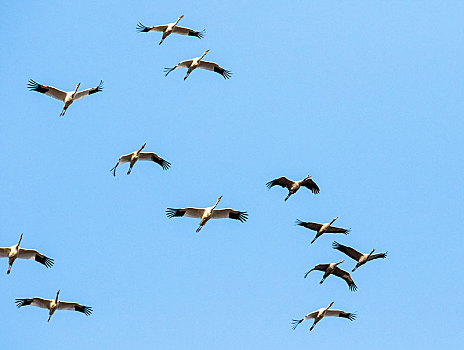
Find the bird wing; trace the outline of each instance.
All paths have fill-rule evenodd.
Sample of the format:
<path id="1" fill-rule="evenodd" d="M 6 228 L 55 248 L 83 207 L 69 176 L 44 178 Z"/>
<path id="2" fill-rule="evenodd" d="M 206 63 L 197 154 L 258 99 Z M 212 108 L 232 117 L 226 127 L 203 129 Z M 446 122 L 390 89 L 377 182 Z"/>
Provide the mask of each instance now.
<path id="1" fill-rule="evenodd" d="M 81 312 L 88 316 L 93 312 L 92 307 L 85 306 L 74 302 L 70 302 L 58 301 L 57 308 L 57 310 L 69 310 Z"/>
<path id="2" fill-rule="evenodd" d="M 243 212 L 231 209 L 232 208 L 227 208 L 223 209 L 214 209 L 211 218 L 214 219 L 227 218 L 234 219 L 238 220 L 243 223 L 247 220 L 248 216 L 247 212 Z"/>
<path id="3" fill-rule="evenodd" d="M 140 32 L 163 32 L 167 29 L 168 25 L 160 25 L 151 27 L 147 27 L 142 24 L 139 22 L 136 28 L 137 31 Z"/>
<path id="4" fill-rule="evenodd" d="M 177 26 L 175 26 L 173 30 L 173 34 L 174 33 L 182 35 L 195 36 L 201 39 L 204 35 L 204 31 L 201 32 L 195 31 L 189 28 Z"/>
<path id="5" fill-rule="evenodd" d="M 28 84 L 28 88 L 31 90 L 39 92 L 64 102 L 67 94 L 66 92 L 58 89 L 54 87 L 42 85 L 38 83 L 31 79 L 29 79 Z"/>
<path id="6" fill-rule="evenodd" d="M 139 153 L 139 159 L 142 160 L 152 161 L 158 164 L 165 170 L 166 170 L 170 167 L 170 163 L 160 157 L 156 154 L 152 152 L 148 153 Z"/>
<path id="7" fill-rule="evenodd" d="M 355 291 L 357 290 L 357 286 L 356 285 L 352 279 L 349 273 L 349 272 L 346 271 L 341 269 L 336 266 L 332 273 L 333 274 L 345 280 L 349 287 L 351 291 Z"/>
<path id="8" fill-rule="evenodd" d="M 341 310 L 333 310 L 329 309 L 325 314 L 325 316 L 343 317 L 348 319 L 351 321 L 352 321 L 356 318 L 356 314 L 350 313 L 345 312 Z"/>
<path id="9" fill-rule="evenodd" d="M 350 230 L 348 229 L 341 228 L 332 226 L 329 226 L 326 231 L 326 233 L 339 233 L 348 234 Z"/>
<path id="10" fill-rule="evenodd" d="M 275 179 L 266 183 L 266 185 L 269 189 L 274 186 L 279 185 L 277 186 L 285 187 L 289 189 L 293 185 L 293 181 L 290 180 L 285 177 L 282 177 Z"/>
<path id="11" fill-rule="evenodd" d="M 38 250 L 26 249 L 20 248 L 18 256 L 19 258 L 24 259 L 34 260 L 42 264 L 48 268 L 53 266 L 54 262 L 54 260 L 45 256 L 37 251 Z"/>
<path id="12" fill-rule="evenodd" d="M 318 223 L 310 222 L 304 222 L 302 221 L 297 219 L 296 224 L 300 226 L 302 226 L 311 230 L 315 231 L 319 231 L 320 229 L 323 225 Z"/>
<path id="13" fill-rule="evenodd" d="M 101 80 L 98 86 L 88 89 L 80 91 L 75 94 L 73 99 L 76 100 L 77 100 L 89 95 L 102 91 L 103 87 L 103 80 Z"/>
<path id="14" fill-rule="evenodd" d="M 44 299 L 36 297 L 32 298 L 24 299 L 16 299 L 15 301 L 16 305 L 18 308 L 29 305 L 47 309 L 49 309 L 52 300 L 48 299 Z"/>
<path id="15" fill-rule="evenodd" d="M 350 247 L 342 245 L 337 242 L 334 241 L 332 245 L 334 249 L 336 249 L 342 252 L 347 255 L 351 258 L 357 261 L 358 261 L 363 254 Z"/>
<path id="16" fill-rule="evenodd" d="M 367 261 L 368 261 L 380 258 L 386 258 L 386 257 L 388 253 L 389 252 L 384 252 L 386 253 L 382 253 L 374 254 L 370 255 Z"/>
<path id="17" fill-rule="evenodd" d="M 314 312 L 308 314 L 301 319 L 297 320 L 296 319 L 292 320 L 292 328 L 294 329 L 301 323 L 306 320 L 310 319 L 315 318 L 318 313 L 318 311 L 314 311 Z"/>
<path id="18" fill-rule="evenodd" d="M 198 68 L 204 69 L 206 70 L 213 71 L 220 74 L 225 78 L 223 79 L 229 79 L 232 73 L 233 72 L 228 71 L 221 67 L 216 63 L 207 61 L 200 61 Z"/>
<path id="19" fill-rule="evenodd" d="M 119 158 L 118 164 L 122 164 L 127 162 L 131 162 L 130 161 L 132 157 L 132 153 L 129 154 L 125 155 L 124 155 Z"/>
<path id="20" fill-rule="evenodd" d="M 0 257 L 8 257 L 9 254 L 11 249 L 10 247 L 6 247 L 4 248 L 0 248 Z"/>
<path id="21" fill-rule="evenodd" d="M 307 277 L 309 273 L 315 270 L 324 271 L 326 271 L 329 266 L 329 264 L 319 264 L 317 265 L 307 272 L 304 277 L 305 278 Z"/>
<path id="22" fill-rule="evenodd" d="M 305 187 L 311 190 L 312 193 L 317 194 L 321 191 L 320 190 L 316 183 L 311 179 L 307 179 L 302 182 L 301 183 L 300 185 Z"/>
<path id="23" fill-rule="evenodd" d="M 204 208 L 198 208 L 189 207 L 185 208 L 181 208 L 179 209 L 171 208 L 167 208 L 166 213 L 166 215 L 170 218 L 174 217 L 183 216 L 195 218 L 202 218 L 203 215 L 205 210 Z"/>
<path id="24" fill-rule="evenodd" d="M 165 75 L 166 76 L 171 72 L 176 69 L 179 68 L 183 67 L 187 68 L 190 67 L 193 61 L 193 59 L 189 59 L 191 60 L 186 60 L 179 63 L 175 66 L 171 68 L 168 67 L 164 69 Z"/>

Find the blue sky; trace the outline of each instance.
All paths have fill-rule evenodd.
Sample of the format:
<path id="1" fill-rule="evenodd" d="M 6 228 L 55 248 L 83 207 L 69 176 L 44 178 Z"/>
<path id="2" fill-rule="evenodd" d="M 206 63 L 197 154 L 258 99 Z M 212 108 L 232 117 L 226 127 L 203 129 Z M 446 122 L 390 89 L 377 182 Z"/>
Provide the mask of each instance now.
<path id="1" fill-rule="evenodd" d="M 56 260 L 52 270 L 29 261 L 17 261 L 7 277 L 7 259 L 0 260 L 0 339 L 4 348 L 93 349 L 153 349 L 275 349 L 373 346 L 377 349 L 456 347 L 462 342 L 463 277 L 461 265 L 463 190 L 463 32 L 464 4 L 460 1 L 296 1 L 291 4 L 275 1 L 194 2 L 50 1 L 1 2 L 0 6 L 2 110 L 0 146 L 5 156 L 0 177 L 0 246 L 11 246 L 23 232 L 23 248 L 35 248 Z M 319 286 L 320 273 L 303 278 L 305 272 L 315 264 L 339 261 L 345 256 L 330 248 L 333 239 L 368 253 L 372 248 L 389 252 L 388 259 L 372 262 L 352 274 L 359 290 L 352 294 L 342 280 L 332 277 Z M 167 219 L 165 207 L 210 206 L 222 194 L 220 206 L 249 211 L 249 220 L 244 224 L 230 220 L 211 221 L 196 235 L 197 219 Z M 58 118 L 62 103 L 25 88 L 28 79 L 71 91 L 79 81 L 83 90 L 105 81 L 104 91 L 74 103 L 63 118 Z M 58 311 L 47 324 L 47 311 L 31 307 L 17 310 L 13 299 L 38 296 L 51 299 L 60 288 L 62 299 L 93 306 L 93 316 Z M 202 54 L 208 48 L 207 58 L 234 72 L 230 81 L 208 71 L 196 71 L 184 82 L 185 69 L 163 76 L 163 68 Z M 148 26 L 172 22 L 183 13 L 182 25 L 207 32 L 204 40 L 172 35 L 159 47 L 160 33 L 138 34 L 134 28 L 139 21 Z M 115 179 L 109 170 L 121 155 L 137 149 L 146 142 L 146 151 L 154 151 L 173 164 L 168 172 L 151 163 L 138 163 L 129 177 L 126 164 L 119 167 Z M 290 321 L 333 301 L 334 307 L 359 314 L 356 321 L 324 318 L 310 334 L 308 322 L 291 331 Z M 281 175 L 298 181 L 310 173 L 322 191 L 317 197 L 303 189 L 284 203 L 285 189 L 266 190 L 265 183 Z M 309 245 L 314 233 L 294 225 L 295 220 L 326 222 L 339 215 L 337 225 L 352 228 L 350 235 L 326 235 Z M 341 267 L 350 271 L 355 263 L 347 258 Z"/>

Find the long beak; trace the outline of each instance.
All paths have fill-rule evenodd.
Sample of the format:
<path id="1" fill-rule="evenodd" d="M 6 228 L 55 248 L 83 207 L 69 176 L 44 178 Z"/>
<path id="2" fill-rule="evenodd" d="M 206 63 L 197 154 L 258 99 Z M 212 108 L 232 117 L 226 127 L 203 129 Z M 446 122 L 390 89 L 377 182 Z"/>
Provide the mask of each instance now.
<path id="1" fill-rule="evenodd" d="M 139 150 L 139 153 L 146 145 L 146 144 L 145 142 Z"/>

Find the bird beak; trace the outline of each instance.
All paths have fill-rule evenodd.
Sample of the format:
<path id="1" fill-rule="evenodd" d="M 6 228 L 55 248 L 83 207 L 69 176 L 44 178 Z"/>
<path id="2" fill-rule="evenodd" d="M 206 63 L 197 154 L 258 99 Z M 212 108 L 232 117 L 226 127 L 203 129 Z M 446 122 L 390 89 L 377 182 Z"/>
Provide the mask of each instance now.
<path id="1" fill-rule="evenodd" d="M 333 302 L 331 302 L 329 306 L 330 307 L 335 303 Z"/>
<path id="2" fill-rule="evenodd" d="M 344 261 L 345 260 L 341 260 L 340 263 L 343 263 Z"/>
<path id="3" fill-rule="evenodd" d="M 211 50 L 209 49 L 205 51 L 205 54 L 209 52 Z"/>
<path id="4" fill-rule="evenodd" d="M 140 150 L 142 150 L 146 145 L 146 143 L 144 143 L 141 148 Z"/>
<path id="5" fill-rule="evenodd" d="M 76 88 L 80 88 L 79 87 L 81 83 L 78 83 Z"/>
<path id="6" fill-rule="evenodd" d="M 334 220 L 337 220 L 338 218 L 339 217 L 335 217 Z"/>
<path id="7" fill-rule="evenodd" d="M 218 201 L 222 199 L 222 197 L 221 195 L 218 199 Z"/>
<path id="8" fill-rule="evenodd" d="M 181 19 L 185 16 L 183 15 L 181 15 L 179 18 L 180 19 Z"/>

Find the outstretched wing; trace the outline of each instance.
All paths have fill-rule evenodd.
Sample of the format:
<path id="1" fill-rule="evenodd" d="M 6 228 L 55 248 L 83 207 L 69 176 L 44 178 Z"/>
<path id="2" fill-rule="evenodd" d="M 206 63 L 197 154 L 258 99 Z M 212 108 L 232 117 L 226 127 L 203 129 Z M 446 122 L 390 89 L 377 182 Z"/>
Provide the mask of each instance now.
<path id="1" fill-rule="evenodd" d="M 350 247 L 342 245 L 335 241 L 334 241 L 332 245 L 334 249 L 336 249 L 340 251 L 348 256 L 353 259 L 357 261 L 358 261 L 363 254 Z"/>
<path id="2" fill-rule="evenodd" d="M 297 218 L 296 223 L 297 225 L 302 226 L 309 229 L 317 232 L 318 231 L 319 231 L 322 226 L 322 224 L 311 222 L 304 222 L 298 219 Z"/>
<path id="3" fill-rule="evenodd" d="M 88 89 L 80 91 L 75 94 L 73 99 L 76 100 L 80 99 L 89 95 L 102 91 L 103 87 L 103 80 L 101 80 L 98 86 Z"/>
<path id="4" fill-rule="evenodd" d="M 44 299 L 36 297 L 32 298 L 24 299 L 19 299 L 19 298 L 15 300 L 16 306 L 19 308 L 25 306 L 31 305 L 32 306 L 36 306 L 42 308 L 49 309 L 51 304 L 51 300 L 49 299 Z"/>
<path id="5" fill-rule="evenodd" d="M 266 185 L 269 189 L 274 186 L 279 185 L 277 186 L 285 187 L 289 189 L 293 185 L 293 181 L 290 180 L 285 177 L 282 177 L 275 179 L 266 183 Z"/>
<path id="6" fill-rule="evenodd" d="M 207 61 L 200 61 L 198 68 L 204 69 L 206 70 L 213 71 L 220 74 L 225 78 L 223 79 L 229 79 L 232 74 L 233 73 L 221 67 L 216 63 Z"/>
<path id="7" fill-rule="evenodd" d="M 193 59 L 189 59 L 191 60 L 186 60 L 179 63 L 175 66 L 171 68 L 168 67 L 164 69 L 165 75 L 166 76 L 171 72 L 176 69 L 179 68 L 186 68 L 190 67 L 193 61 Z"/>
<path id="8" fill-rule="evenodd" d="M 369 256 L 368 261 L 380 258 L 386 258 L 386 257 L 388 253 L 389 252 L 387 252 L 383 253 L 373 254 Z"/>
<path id="9" fill-rule="evenodd" d="M 334 310 L 328 309 L 325 315 L 325 316 L 329 316 L 340 317 L 346 318 L 352 321 L 356 318 L 356 314 L 352 313 L 348 313 L 341 310 Z"/>
<path id="10" fill-rule="evenodd" d="M 340 233 L 347 234 L 351 231 L 349 229 L 339 228 L 340 227 L 329 226 L 326 231 L 326 233 Z"/>
<path id="11" fill-rule="evenodd" d="M 54 262 L 54 260 L 45 256 L 37 251 L 38 250 L 26 249 L 20 248 L 19 252 L 18 257 L 22 259 L 27 259 L 34 260 L 42 264 L 48 268 L 53 266 Z"/>
<path id="12" fill-rule="evenodd" d="M 227 208 L 223 209 L 214 209 L 211 218 L 214 219 L 227 218 L 234 219 L 238 220 L 243 223 L 247 220 L 248 216 L 247 212 L 243 212 L 231 209 L 232 208 Z"/>
<path id="13" fill-rule="evenodd" d="M 83 313 L 87 316 L 88 316 L 93 312 L 92 307 L 85 306 L 77 303 L 71 302 L 58 301 L 57 310 L 68 310 L 77 311 Z"/>
<path id="14" fill-rule="evenodd" d="M 204 37 L 204 34 L 205 30 L 201 31 L 202 32 L 195 31 L 189 28 L 177 26 L 175 28 L 174 26 L 173 33 L 174 33 L 182 35 L 194 36 L 200 38 L 200 39 Z"/>
<path id="15" fill-rule="evenodd" d="M 337 267 L 336 266 L 332 273 L 333 274 L 345 280 L 348 285 L 350 290 L 352 291 L 356 291 L 357 289 L 357 287 L 353 280 L 348 272 Z"/>
<path id="16" fill-rule="evenodd" d="M 305 187 L 311 190 L 312 193 L 317 194 L 321 191 L 320 190 L 316 183 L 310 178 L 309 179 L 305 179 L 300 185 Z"/>
<path id="17" fill-rule="evenodd" d="M 307 272 L 304 277 L 305 278 L 307 277 L 309 273 L 315 270 L 324 271 L 326 271 L 329 266 L 329 264 L 319 264 L 317 265 Z"/>
<path id="18" fill-rule="evenodd" d="M 28 88 L 31 90 L 39 92 L 59 100 L 64 102 L 67 94 L 65 91 L 63 91 L 51 86 L 47 86 L 39 84 L 33 80 L 29 78 L 28 84 Z"/>
<path id="19" fill-rule="evenodd" d="M 158 164 L 165 170 L 169 169 L 169 168 L 171 164 L 167 161 L 160 157 L 156 154 L 152 152 L 146 153 L 139 153 L 139 159 L 141 160 L 152 161 Z"/>
<path id="20" fill-rule="evenodd" d="M 151 27 L 147 27 L 142 24 L 141 25 L 140 21 L 136 27 L 136 30 L 139 32 L 164 32 L 168 26 L 169 25 L 160 25 Z"/>
<path id="21" fill-rule="evenodd" d="M 295 329 L 296 329 L 297 326 L 304 321 L 310 319 L 315 318 L 318 313 L 318 311 L 314 311 L 314 312 L 308 314 L 301 319 L 297 320 L 296 319 L 292 320 L 292 328 Z"/>
<path id="22" fill-rule="evenodd" d="M 3 248 L 0 248 L 0 257 L 8 257 L 8 256 L 10 252 L 11 248 L 7 247 Z"/>
<path id="23" fill-rule="evenodd" d="M 186 208 L 178 208 L 180 209 L 172 208 L 167 208 L 166 213 L 166 214 L 168 218 L 177 217 L 183 217 L 181 216 L 196 218 L 202 218 L 202 217 L 204 213 L 204 209 L 202 208 L 197 208 L 190 207 Z"/>

